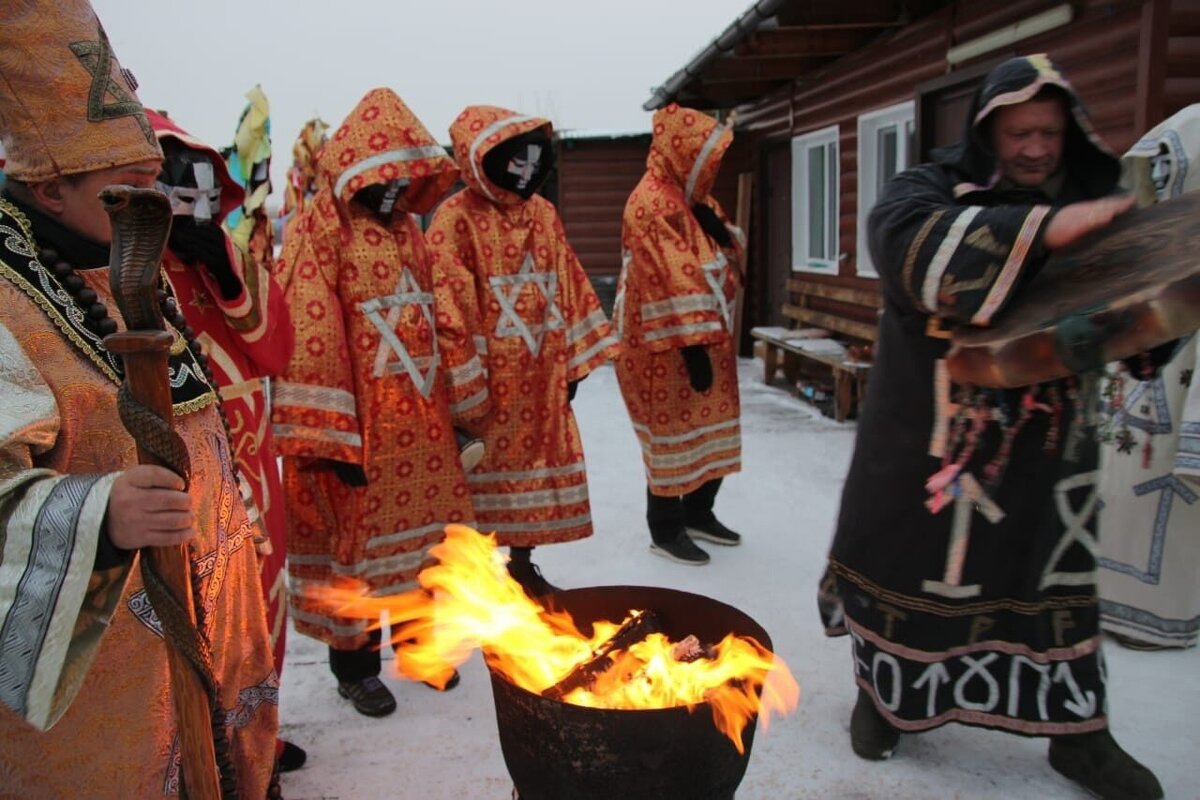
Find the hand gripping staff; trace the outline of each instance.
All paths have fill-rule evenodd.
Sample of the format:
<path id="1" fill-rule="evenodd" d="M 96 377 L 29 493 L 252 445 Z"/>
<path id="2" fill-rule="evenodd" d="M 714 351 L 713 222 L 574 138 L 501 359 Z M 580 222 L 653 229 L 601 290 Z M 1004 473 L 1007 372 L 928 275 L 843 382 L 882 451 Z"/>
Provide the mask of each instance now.
<path id="1" fill-rule="evenodd" d="M 110 287 L 127 329 L 105 337 L 104 345 L 123 359 L 125 378 L 118 395 L 118 407 L 123 424 L 136 441 L 139 463 L 166 466 L 188 480 L 190 469 L 187 447 L 172 427 L 172 400 L 167 360 L 174 337 L 166 328 L 158 297 L 161 258 L 169 235 L 172 214 L 168 198 L 154 189 L 140 189 L 122 185 L 105 187 L 100 196 L 111 219 Z M 201 631 L 187 545 L 144 548 L 140 554 L 140 569 L 149 599 L 162 625 L 167 646 L 170 683 L 180 743 L 183 779 L 180 793 L 192 800 L 214 800 L 237 797 L 236 782 L 208 643 Z"/>

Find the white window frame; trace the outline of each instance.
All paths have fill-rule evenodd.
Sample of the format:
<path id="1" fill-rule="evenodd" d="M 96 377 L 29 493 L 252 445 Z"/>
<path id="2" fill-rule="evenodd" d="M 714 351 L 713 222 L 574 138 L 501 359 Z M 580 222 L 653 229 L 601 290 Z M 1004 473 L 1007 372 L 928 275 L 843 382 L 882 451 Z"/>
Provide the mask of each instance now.
<path id="1" fill-rule="evenodd" d="M 795 137 L 791 141 L 792 167 L 792 271 L 837 275 L 840 257 L 840 158 L 839 127 L 834 125 Z M 832 250 L 827 252 L 828 258 L 809 258 L 808 193 L 809 181 L 808 160 L 809 151 L 818 148 L 827 148 L 827 165 L 831 165 L 833 170 L 832 183 L 826 182 L 826 186 L 832 185 L 832 197 L 826 197 L 826 224 L 829 220 L 828 214 L 834 215 Z"/>
<path id="2" fill-rule="evenodd" d="M 897 137 L 897 158 L 898 172 L 906 169 L 912 160 L 908 127 L 915 124 L 915 103 L 911 100 L 863 114 L 858 117 L 857 207 L 857 221 L 856 272 L 859 277 L 878 278 L 878 272 L 871 259 L 868 243 L 867 219 L 879 196 L 878 177 L 879 171 L 877 137 L 880 131 L 892 125 L 897 126 L 902 135 Z"/>

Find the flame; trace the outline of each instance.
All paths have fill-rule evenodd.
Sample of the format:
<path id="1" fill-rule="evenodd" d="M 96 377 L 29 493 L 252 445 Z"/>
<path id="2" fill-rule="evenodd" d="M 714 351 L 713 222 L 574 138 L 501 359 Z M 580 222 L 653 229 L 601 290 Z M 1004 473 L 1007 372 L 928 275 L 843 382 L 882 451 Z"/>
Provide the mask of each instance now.
<path id="1" fill-rule="evenodd" d="M 538 695 L 559 683 L 579 665 L 590 661 L 598 649 L 619 629 L 623 621 L 594 621 L 592 637 L 583 636 L 568 613 L 546 609 L 531 599 L 507 573 L 505 557 L 497 551 L 494 535 L 483 535 L 466 526 L 449 525 L 444 540 L 429 552 L 439 562 L 422 570 L 418 579 L 422 589 L 398 595 L 368 597 L 365 586 L 354 584 L 310 589 L 313 598 L 345 617 L 379 620 L 386 615 L 391 625 L 393 641 L 401 644 L 396 653 L 396 668 L 405 677 L 442 686 L 476 648 L 481 649 L 489 666 L 518 686 Z M 589 687 L 572 690 L 561 699 L 577 705 L 610 709 L 653 709 L 710 704 L 716 727 L 743 753 L 742 731 L 756 714 L 767 728 L 771 714 L 782 715 L 795 709 L 800 689 L 785 663 L 751 637 L 728 635 L 711 649 L 710 656 L 680 661 L 674 654 L 683 644 L 670 642 L 664 634 L 653 633 L 627 648 L 612 653 L 612 666 L 599 675 Z"/>

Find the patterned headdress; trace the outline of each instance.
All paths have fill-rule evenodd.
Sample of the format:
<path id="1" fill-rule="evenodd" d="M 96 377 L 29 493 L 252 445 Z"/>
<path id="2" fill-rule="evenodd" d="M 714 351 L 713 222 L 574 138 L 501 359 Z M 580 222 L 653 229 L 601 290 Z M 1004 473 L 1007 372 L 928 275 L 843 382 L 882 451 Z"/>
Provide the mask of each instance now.
<path id="1" fill-rule="evenodd" d="M 0 130 L 7 155 L 5 170 L 10 177 L 30 182 L 161 158 L 162 153 L 136 93 L 136 82 L 129 71 L 122 68 L 97 17 L 87 0 L 8 0 L 0 6 Z"/>

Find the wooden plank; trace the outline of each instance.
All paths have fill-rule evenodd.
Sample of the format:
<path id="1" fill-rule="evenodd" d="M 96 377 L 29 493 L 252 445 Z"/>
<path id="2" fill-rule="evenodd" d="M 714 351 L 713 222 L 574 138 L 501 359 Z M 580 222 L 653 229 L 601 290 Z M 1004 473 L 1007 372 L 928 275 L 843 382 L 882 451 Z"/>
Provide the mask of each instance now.
<path id="1" fill-rule="evenodd" d="M 1169 0 L 1149 0 L 1142 9 L 1136 69 L 1137 82 L 1133 126 L 1135 136 L 1139 136 L 1166 116 L 1164 112 L 1164 101 L 1167 95 L 1164 85 L 1167 75 L 1165 53 L 1169 39 L 1170 5 Z"/>
<path id="2" fill-rule="evenodd" d="M 851 320 L 828 313 L 820 312 L 786 303 L 782 310 L 785 316 L 800 322 L 831 330 L 864 340 L 873 341 L 877 338 L 877 326 Z"/>
<path id="3" fill-rule="evenodd" d="M 810 281 L 790 277 L 787 284 L 789 291 L 800 294 L 813 296 L 854 305 L 866 306 L 872 308 L 878 308 L 881 304 L 881 295 L 877 292 L 840 285 Z"/>

